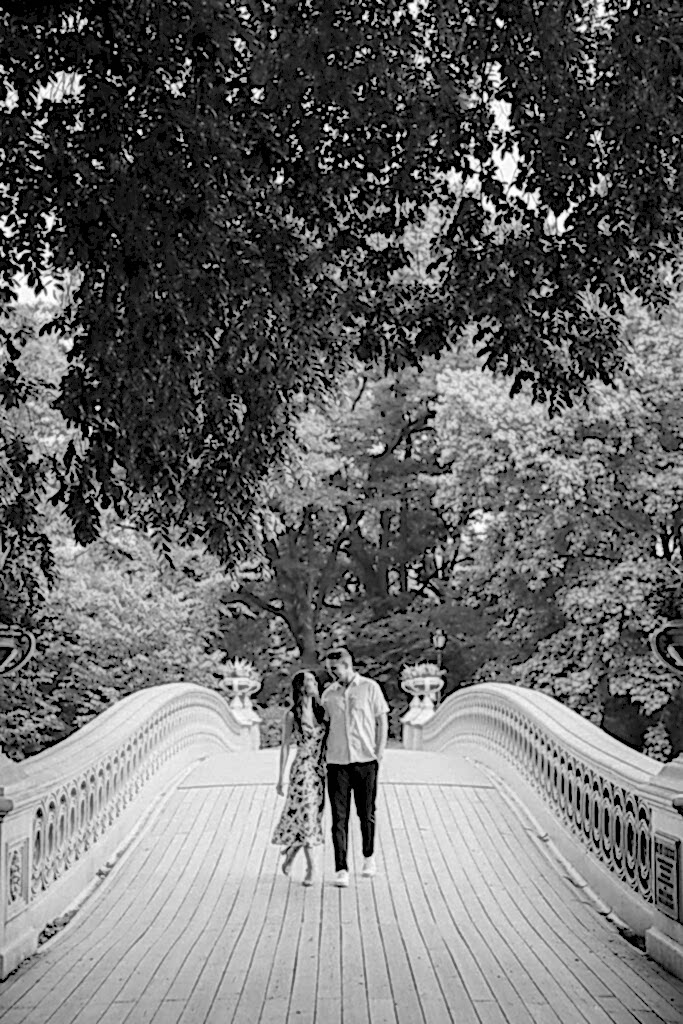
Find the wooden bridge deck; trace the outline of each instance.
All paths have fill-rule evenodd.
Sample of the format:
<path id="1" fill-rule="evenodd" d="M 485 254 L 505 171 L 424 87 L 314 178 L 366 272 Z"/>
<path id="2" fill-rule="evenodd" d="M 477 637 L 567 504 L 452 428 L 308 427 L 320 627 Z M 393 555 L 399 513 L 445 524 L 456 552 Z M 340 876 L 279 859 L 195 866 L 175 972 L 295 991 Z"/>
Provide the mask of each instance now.
<path id="1" fill-rule="evenodd" d="M 318 854 L 319 880 L 313 888 L 302 887 L 303 863 L 296 864 L 289 880 L 278 871 L 278 852 L 268 840 L 281 803 L 275 792 L 275 751 L 227 756 L 204 763 L 189 775 L 70 924 L 0 986 L 0 1024 L 382 1024 L 683 1024 L 683 985 L 624 940 L 550 859 L 530 826 L 483 774 L 459 759 L 389 750 L 383 770 L 378 811 L 378 876 L 370 881 L 354 873 L 348 890 L 334 888 L 331 842 Z M 351 867 L 359 867 L 358 824 L 352 817 Z"/>

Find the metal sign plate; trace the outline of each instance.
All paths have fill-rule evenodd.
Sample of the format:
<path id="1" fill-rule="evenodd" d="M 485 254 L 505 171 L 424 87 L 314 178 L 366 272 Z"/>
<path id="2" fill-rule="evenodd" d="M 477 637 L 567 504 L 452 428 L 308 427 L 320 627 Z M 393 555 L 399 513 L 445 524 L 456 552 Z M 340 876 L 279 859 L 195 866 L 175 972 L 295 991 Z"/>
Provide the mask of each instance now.
<path id="1" fill-rule="evenodd" d="M 654 871 L 655 905 L 661 912 L 675 920 L 679 920 L 680 901 L 679 896 L 680 856 L 681 841 L 675 837 L 660 833 L 655 833 L 653 837 L 654 845 Z"/>

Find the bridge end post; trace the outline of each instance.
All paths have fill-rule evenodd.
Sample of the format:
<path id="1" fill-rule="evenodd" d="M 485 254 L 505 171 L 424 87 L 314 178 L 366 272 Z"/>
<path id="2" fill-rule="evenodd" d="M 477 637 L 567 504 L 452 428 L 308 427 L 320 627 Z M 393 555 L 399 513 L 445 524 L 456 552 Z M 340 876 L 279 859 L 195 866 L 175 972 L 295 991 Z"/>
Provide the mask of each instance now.
<path id="1" fill-rule="evenodd" d="M 423 727 L 434 717 L 435 711 L 433 702 L 426 695 L 416 707 L 411 706 L 406 714 L 401 718 L 402 730 L 402 744 L 405 749 L 419 751 L 424 749 L 423 742 Z"/>
<path id="2" fill-rule="evenodd" d="M 683 979 L 683 755 L 679 755 L 674 761 L 664 765 L 655 780 L 658 799 L 653 802 L 652 832 L 653 836 L 652 869 L 654 892 L 655 919 L 645 933 L 646 953 L 678 978 Z"/>
<path id="3" fill-rule="evenodd" d="M 15 801 L 11 795 L 14 788 L 24 782 L 26 773 L 21 764 L 13 761 L 0 752 L 0 980 L 4 980 L 23 960 L 34 952 L 37 945 L 38 933 L 25 918 L 25 912 L 29 905 L 30 895 L 29 891 L 31 870 L 30 826 L 31 820 L 29 812 L 15 807 Z"/>
<path id="4" fill-rule="evenodd" d="M 234 719 L 239 727 L 239 749 L 246 750 L 256 750 L 260 749 L 260 725 L 261 717 L 252 706 L 247 707 L 243 706 L 237 708 L 231 707 L 231 711 Z"/>
<path id="5" fill-rule="evenodd" d="M 406 749 L 419 751 L 423 749 L 422 729 L 434 717 L 437 697 L 444 684 L 443 671 L 440 667 L 429 663 L 425 663 L 414 666 L 406 666 L 402 673 L 401 688 L 412 697 L 408 710 L 401 718 L 402 732 L 402 745 Z"/>

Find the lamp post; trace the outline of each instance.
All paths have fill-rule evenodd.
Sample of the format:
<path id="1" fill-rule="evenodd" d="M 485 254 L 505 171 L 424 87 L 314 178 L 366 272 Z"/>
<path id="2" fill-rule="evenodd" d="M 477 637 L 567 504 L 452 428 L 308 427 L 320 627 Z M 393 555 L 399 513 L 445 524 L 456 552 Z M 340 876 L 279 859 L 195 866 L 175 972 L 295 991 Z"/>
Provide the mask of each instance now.
<path id="1" fill-rule="evenodd" d="M 432 644 L 436 651 L 437 657 L 437 666 L 441 669 L 442 661 L 442 653 L 447 641 L 446 635 L 441 628 L 437 628 L 434 632 L 431 638 Z"/>

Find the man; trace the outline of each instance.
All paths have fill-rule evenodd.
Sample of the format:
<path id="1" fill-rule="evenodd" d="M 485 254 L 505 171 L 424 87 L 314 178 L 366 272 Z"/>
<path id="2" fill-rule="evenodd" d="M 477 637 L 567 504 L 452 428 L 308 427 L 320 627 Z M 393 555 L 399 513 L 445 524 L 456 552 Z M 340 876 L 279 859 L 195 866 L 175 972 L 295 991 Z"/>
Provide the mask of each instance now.
<path id="1" fill-rule="evenodd" d="M 323 693 L 321 700 L 330 720 L 327 744 L 327 778 L 332 817 L 332 835 L 336 869 L 335 884 L 341 887 L 349 886 L 347 854 L 350 798 L 352 792 L 360 823 L 364 861 L 363 875 L 370 878 L 377 873 L 374 855 L 375 813 L 378 771 L 387 742 L 389 707 L 377 682 L 361 675 L 355 670 L 351 654 L 343 647 L 330 652 L 326 660 L 327 669 L 334 680 Z"/>

